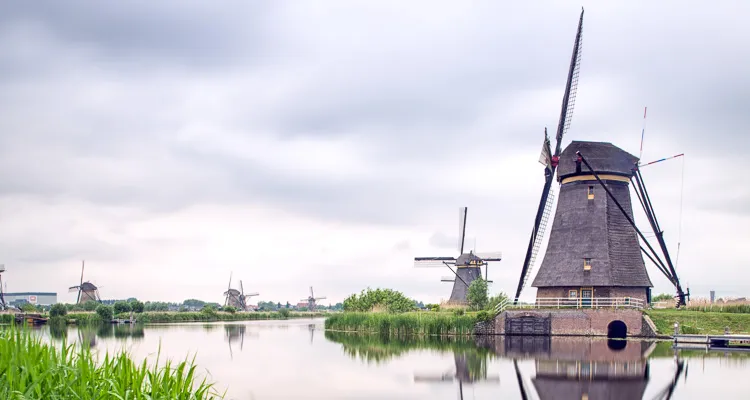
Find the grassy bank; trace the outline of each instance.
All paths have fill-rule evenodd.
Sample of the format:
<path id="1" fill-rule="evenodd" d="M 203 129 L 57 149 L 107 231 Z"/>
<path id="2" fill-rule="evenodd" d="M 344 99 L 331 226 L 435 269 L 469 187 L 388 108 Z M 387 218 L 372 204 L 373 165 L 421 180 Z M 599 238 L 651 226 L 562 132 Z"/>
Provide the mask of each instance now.
<path id="1" fill-rule="evenodd" d="M 672 335 L 674 332 L 674 323 L 678 322 L 680 326 L 680 333 L 687 334 L 723 334 L 725 327 L 729 327 L 731 333 L 750 333 L 750 314 L 722 312 L 713 312 L 667 309 L 655 309 L 645 311 L 655 324 L 659 334 Z"/>
<path id="2" fill-rule="evenodd" d="M 382 335 L 395 335 L 399 336 L 410 335 L 470 335 L 477 320 L 476 314 L 457 315 L 449 312 L 412 312 L 399 314 L 346 312 L 329 316 L 325 322 L 325 328 L 329 330 L 349 332 L 376 333 Z"/>
<path id="3" fill-rule="evenodd" d="M 24 331 L 10 329 L 0 333 L 0 398 L 17 400 L 43 399 L 47 400 L 70 399 L 90 400 L 97 399 L 128 399 L 135 400 L 158 399 L 179 399 L 190 400 L 223 398 L 213 390 L 213 386 L 205 381 L 198 381 L 196 377 L 196 367 L 190 360 L 174 364 L 168 361 L 161 367 L 148 367 L 146 363 L 136 364 L 123 352 L 107 356 L 97 362 L 86 347 L 80 349 L 63 344 L 60 349 L 44 343 Z"/>

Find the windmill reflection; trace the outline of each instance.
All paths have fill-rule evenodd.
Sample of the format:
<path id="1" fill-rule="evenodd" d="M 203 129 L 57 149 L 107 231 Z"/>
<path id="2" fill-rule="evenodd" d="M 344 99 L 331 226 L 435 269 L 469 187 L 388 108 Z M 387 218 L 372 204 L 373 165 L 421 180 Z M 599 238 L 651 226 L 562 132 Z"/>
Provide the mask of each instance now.
<path id="1" fill-rule="evenodd" d="M 244 347 L 244 339 L 246 335 L 252 338 L 258 338 L 258 332 L 247 332 L 247 326 L 243 324 L 224 324 L 225 338 L 228 344 L 230 353 L 230 357 L 232 360 L 234 351 L 238 346 L 240 353 Z"/>
<path id="2" fill-rule="evenodd" d="M 449 372 L 444 373 L 440 375 L 434 375 L 419 373 L 414 373 L 414 383 L 452 383 L 455 379 L 458 383 L 458 398 L 463 400 L 463 389 L 464 385 L 470 385 L 479 382 L 501 383 L 499 377 L 487 377 L 487 359 L 488 355 L 473 351 L 454 351 L 454 359 L 455 367 Z"/>
<path id="3" fill-rule="evenodd" d="M 502 352 L 504 356 L 512 358 L 522 399 L 527 399 L 532 392 L 536 393 L 535 399 L 628 399 L 642 399 L 650 379 L 648 356 L 657 345 L 653 342 L 607 341 L 579 338 L 518 337 L 508 337 L 500 339 Z M 675 375 L 660 393 L 657 399 L 670 399 L 678 380 L 684 369 L 684 361 L 675 356 Z M 533 358 L 536 373 L 528 385 L 518 364 L 518 360 Z"/>

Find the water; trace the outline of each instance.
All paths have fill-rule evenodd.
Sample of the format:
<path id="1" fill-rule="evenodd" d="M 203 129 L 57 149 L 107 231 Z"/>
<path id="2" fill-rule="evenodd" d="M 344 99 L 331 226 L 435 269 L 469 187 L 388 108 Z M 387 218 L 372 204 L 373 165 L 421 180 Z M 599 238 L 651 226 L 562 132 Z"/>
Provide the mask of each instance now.
<path id="1" fill-rule="evenodd" d="M 523 398 L 522 392 L 530 399 L 646 399 L 665 398 L 672 389 L 672 399 L 750 399 L 745 381 L 750 374 L 750 353 L 690 352 L 674 353 L 669 342 L 626 341 L 622 342 L 582 338 L 512 338 L 494 337 L 477 339 L 387 340 L 375 335 L 357 335 L 323 331 L 323 319 L 310 320 L 254 321 L 241 323 L 181 324 L 138 326 L 107 326 L 99 328 L 42 328 L 42 334 L 57 342 L 64 336 L 71 342 L 88 345 L 98 352 L 126 349 L 137 360 L 154 361 L 161 345 L 161 356 L 180 360 L 195 354 L 197 364 L 219 388 L 227 389 L 227 399 L 472 399 Z"/>

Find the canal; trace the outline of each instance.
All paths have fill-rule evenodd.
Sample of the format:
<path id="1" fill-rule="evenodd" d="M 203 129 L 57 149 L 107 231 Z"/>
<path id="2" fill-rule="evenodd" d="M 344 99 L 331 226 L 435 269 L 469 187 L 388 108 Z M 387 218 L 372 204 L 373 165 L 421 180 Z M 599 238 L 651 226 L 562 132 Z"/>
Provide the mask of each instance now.
<path id="1" fill-rule="evenodd" d="M 703 398 L 748 399 L 748 392 L 743 378 L 750 376 L 750 354 L 696 351 L 673 352 L 670 342 L 632 341 L 612 341 L 584 338 L 501 337 L 395 340 L 372 335 L 359 335 L 324 331 L 322 319 L 309 320 L 257 321 L 238 323 L 200 323 L 135 326 L 123 325 L 95 327 L 42 327 L 39 333 L 57 343 L 63 339 L 90 347 L 98 353 L 125 349 L 138 361 L 170 358 L 178 360 L 194 356 L 200 371 L 227 393 L 227 399 L 520 399 L 666 399 L 698 399 Z"/>

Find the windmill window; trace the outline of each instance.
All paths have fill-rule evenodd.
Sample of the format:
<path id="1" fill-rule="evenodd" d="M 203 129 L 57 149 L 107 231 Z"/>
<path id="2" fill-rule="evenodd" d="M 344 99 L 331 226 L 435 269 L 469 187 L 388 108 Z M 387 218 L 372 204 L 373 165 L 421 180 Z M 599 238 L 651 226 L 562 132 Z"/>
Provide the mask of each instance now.
<path id="1" fill-rule="evenodd" d="M 588 186 L 587 193 L 589 201 L 590 200 L 594 199 L 594 186 Z"/>
<path id="2" fill-rule="evenodd" d="M 587 271 L 591 270 L 591 258 L 584 258 L 583 265 L 584 271 Z"/>
<path id="3" fill-rule="evenodd" d="M 578 297 L 577 294 L 577 290 L 569 290 L 569 298 L 572 299 L 576 299 Z"/>

